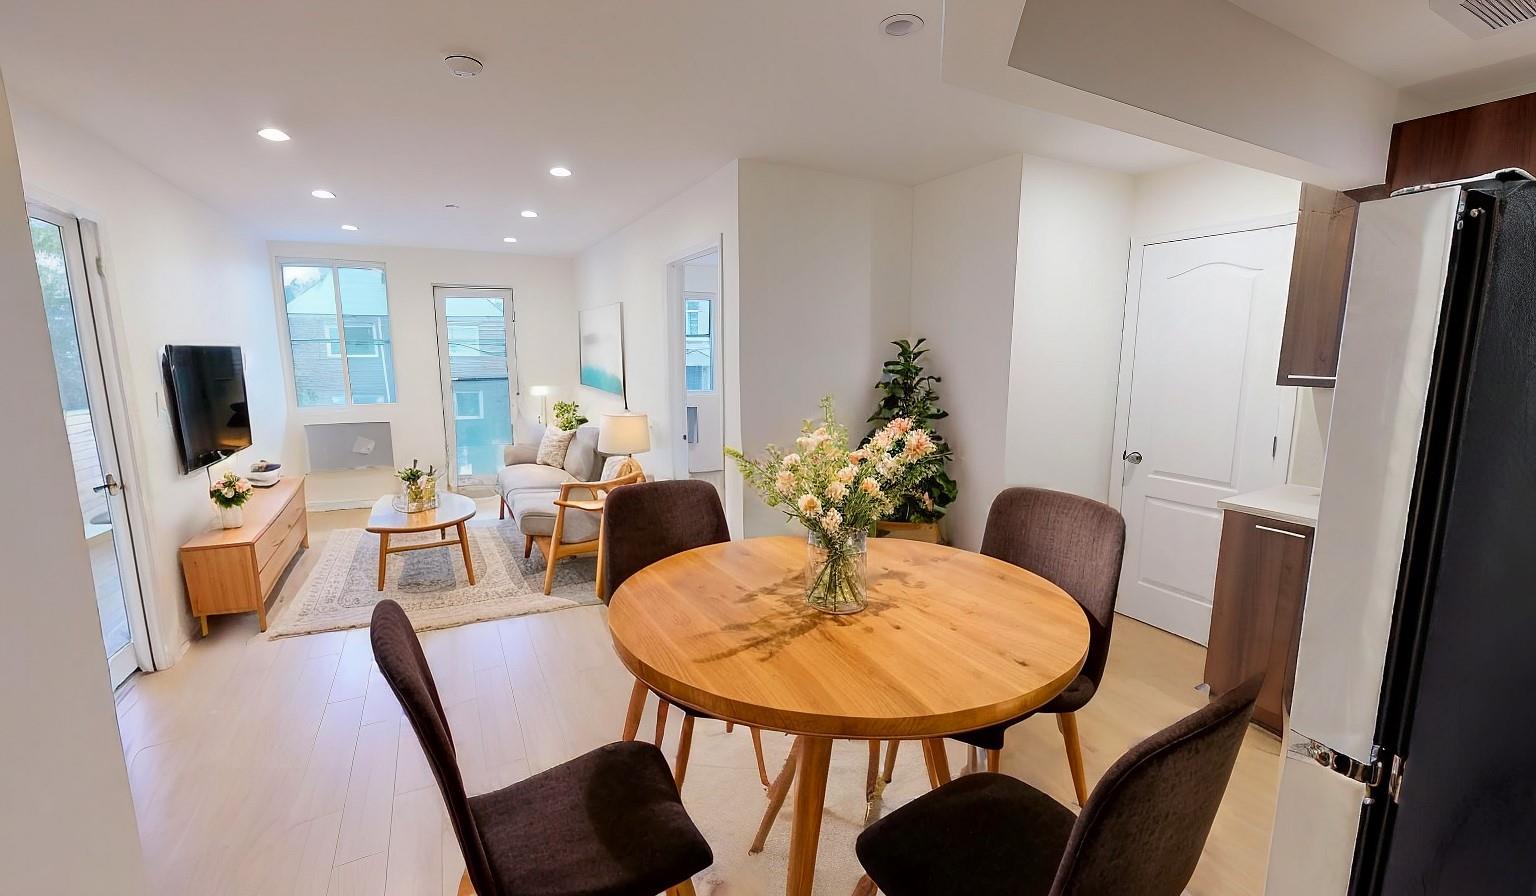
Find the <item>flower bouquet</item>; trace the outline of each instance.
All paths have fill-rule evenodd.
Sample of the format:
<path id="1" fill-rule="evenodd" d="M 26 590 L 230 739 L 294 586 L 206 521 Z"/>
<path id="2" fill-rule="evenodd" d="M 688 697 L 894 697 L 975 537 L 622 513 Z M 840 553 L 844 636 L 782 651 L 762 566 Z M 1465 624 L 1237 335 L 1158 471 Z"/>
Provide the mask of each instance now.
<path id="1" fill-rule="evenodd" d="M 749 486 L 759 492 L 767 505 L 778 508 L 809 531 L 805 581 L 806 602 L 827 613 L 855 613 L 867 605 L 867 552 L 865 539 L 874 523 L 911 495 L 920 480 L 930 471 L 920 462 L 937 450 L 931 435 L 907 418 L 895 418 L 876 431 L 861 448 L 851 449 L 847 429 L 836 421 L 830 396 L 821 400 L 822 421 L 807 420 L 796 443 L 797 451 L 788 453 L 769 445 L 764 458 L 754 460 L 735 449 L 727 448 Z"/>
<path id="2" fill-rule="evenodd" d="M 253 494 L 253 485 L 233 472 L 226 472 L 219 480 L 210 486 L 210 497 L 219 510 L 221 526 L 226 529 L 239 528 L 243 523 L 243 506 Z"/>
<path id="3" fill-rule="evenodd" d="M 395 508 L 401 512 L 412 513 L 434 509 L 438 506 L 437 489 L 437 473 L 434 465 L 425 470 L 420 469 L 418 461 L 413 459 L 411 466 L 397 470 L 397 476 L 401 482 L 401 492 L 393 501 Z"/>

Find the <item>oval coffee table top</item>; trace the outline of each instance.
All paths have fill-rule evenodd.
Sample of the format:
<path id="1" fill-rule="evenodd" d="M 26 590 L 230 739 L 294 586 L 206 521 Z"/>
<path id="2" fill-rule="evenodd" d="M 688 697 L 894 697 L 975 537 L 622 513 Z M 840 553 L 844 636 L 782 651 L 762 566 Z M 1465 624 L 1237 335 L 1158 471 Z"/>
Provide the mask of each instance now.
<path id="1" fill-rule="evenodd" d="M 458 524 L 471 518 L 478 512 L 475 502 L 466 496 L 450 492 L 440 492 L 436 509 L 414 513 L 404 513 L 393 506 L 394 495 L 387 495 L 379 499 L 373 507 L 365 530 L 369 532 L 410 533 L 428 531 Z"/>
<path id="2" fill-rule="evenodd" d="M 649 566 L 627 580 L 614 595 L 607 617 L 619 658 L 640 681 L 677 702 L 726 720 L 769 729 L 823 737 L 912 739 L 945 736 L 1001 723 L 1036 709 L 1061 691 L 1078 673 L 1088 650 L 1089 628 L 1084 612 L 1069 595 L 1040 576 L 991 557 L 947 547 L 889 538 L 869 540 L 869 607 L 856 615 L 836 616 L 815 611 L 804 602 L 802 577 L 807 545 L 802 538 L 776 537 L 729 542 L 684 552 Z"/>

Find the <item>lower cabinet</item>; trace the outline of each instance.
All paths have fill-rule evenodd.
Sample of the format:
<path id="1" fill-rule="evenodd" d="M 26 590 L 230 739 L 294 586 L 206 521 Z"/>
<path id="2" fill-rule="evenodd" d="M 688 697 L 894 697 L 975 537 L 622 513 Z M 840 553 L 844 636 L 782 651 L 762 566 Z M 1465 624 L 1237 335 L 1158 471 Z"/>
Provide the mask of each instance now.
<path id="1" fill-rule="evenodd" d="M 1204 679 L 1216 697 L 1256 674 L 1264 678 L 1252 720 L 1273 731 L 1282 732 L 1293 683 L 1313 534 L 1311 527 L 1228 510 L 1224 513 Z"/>

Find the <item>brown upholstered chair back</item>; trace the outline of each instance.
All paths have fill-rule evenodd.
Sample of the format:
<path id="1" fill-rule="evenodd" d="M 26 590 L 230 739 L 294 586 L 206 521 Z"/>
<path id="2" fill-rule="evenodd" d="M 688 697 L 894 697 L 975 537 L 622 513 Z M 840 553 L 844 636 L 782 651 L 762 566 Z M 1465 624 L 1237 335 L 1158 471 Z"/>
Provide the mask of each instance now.
<path id="1" fill-rule="evenodd" d="M 605 602 L 631 576 L 648 565 L 683 551 L 731 540 L 725 515 L 717 490 L 709 483 L 699 480 L 671 480 L 639 483 L 616 489 L 607 496 L 604 509 L 604 538 L 606 591 Z"/>
<path id="2" fill-rule="evenodd" d="M 1108 505 L 1081 496 L 1038 488 L 1014 487 L 1003 490 L 991 505 L 980 552 L 1036 573 L 1062 588 L 1084 608 L 1090 624 L 1090 645 L 1081 674 L 1098 686 L 1107 659 L 1125 543 L 1125 522 L 1120 513 Z"/>
<path id="3" fill-rule="evenodd" d="M 1255 678 L 1133 747 L 1106 772 L 1077 819 L 1052 888 L 1051 896 L 1106 896 L 1133 893 L 1143 896 L 1180 896 L 1194 872 L 1226 787 L 1249 721 L 1260 682 Z"/>
<path id="4" fill-rule="evenodd" d="M 471 813 L 451 733 L 432 674 L 412 625 L 399 604 L 388 599 L 378 602 L 373 611 L 370 636 L 376 663 L 412 725 L 439 786 L 464 857 L 470 879 L 477 894 L 495 894 L 497 889 L 477 826 Z"/>

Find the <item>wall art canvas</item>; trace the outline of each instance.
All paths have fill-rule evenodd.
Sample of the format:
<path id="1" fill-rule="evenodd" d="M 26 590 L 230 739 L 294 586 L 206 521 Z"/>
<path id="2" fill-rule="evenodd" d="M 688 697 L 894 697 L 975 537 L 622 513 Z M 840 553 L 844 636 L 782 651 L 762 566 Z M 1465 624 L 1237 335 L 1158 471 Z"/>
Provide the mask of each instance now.
<path id="1" fill-rule="evenodd" d="M 580 353 L 580 381 L 582 385 L 622 397 L 625 393 L 623 339 L 622 303 L 579 311 Z"/>

